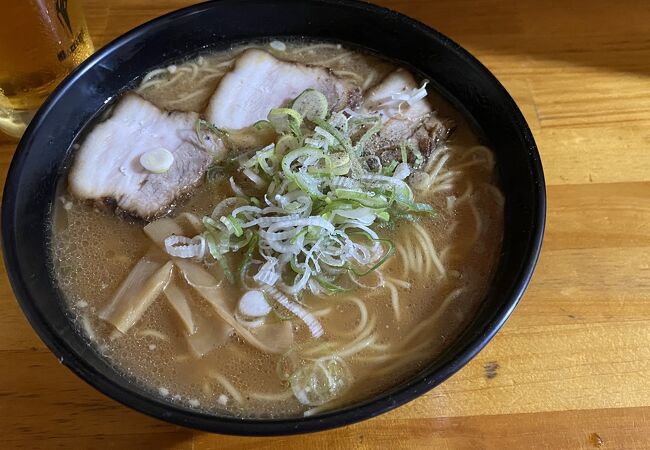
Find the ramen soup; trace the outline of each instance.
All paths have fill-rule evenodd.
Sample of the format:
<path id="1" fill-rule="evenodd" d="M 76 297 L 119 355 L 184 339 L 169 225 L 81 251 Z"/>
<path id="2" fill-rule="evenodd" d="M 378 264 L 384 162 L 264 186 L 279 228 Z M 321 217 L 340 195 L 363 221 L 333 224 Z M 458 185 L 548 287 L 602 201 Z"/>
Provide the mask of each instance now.
<path id="1" fill-rule="evenodd" d="M 148 72 L 95 121 L 75 146 L 69 169 L 63 178 L 53 214 L 51 247 L 53 272 L 76 323 L 94 348 L 137 385 L 181 406 L 223 415 L 271 418 L 311 415 L 367 399 L 400 383 L 427 365 L 451 342 L 469 319 L 486 292 L 501 245 L 503 198 L 495 184 L 494 158 L 461 114 L 431 90 L 427 80 L 411 70 L 376 56 L 328 43 L 271 41 L 207 54 Z"/>

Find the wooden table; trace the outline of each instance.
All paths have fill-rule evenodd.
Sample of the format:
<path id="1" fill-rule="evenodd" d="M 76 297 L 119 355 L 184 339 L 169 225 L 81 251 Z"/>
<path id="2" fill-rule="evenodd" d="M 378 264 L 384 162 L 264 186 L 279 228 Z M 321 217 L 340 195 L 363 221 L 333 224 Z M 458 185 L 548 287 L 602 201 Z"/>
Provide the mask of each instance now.
<path id="1" fill-rule="evenodd" d="M 104 397 L 74 376 L 40 342 L 18 308 L 5 276 L 0 278 L 0 447 L 10 449 L 74 448 L 167 449 L 507 449 L 650 448 L 650 146 L 650 4 L 645 0 L 524 1 L 506 0 L 380 0 L 381 4 L 403 12 L 440 30 L 472 52 L 495 73 L 517 101 L 533 131 L 542 154 L 548 186 L 548 223 L 542 255 L 530 287 L 511 319 L 487 348 L 450 380 L 416 401 L 378 418 L 341 429 L 304 436 L 271 438 L 239 438 L 195 432 L 149 418 Z M 144 21 L 187 4 L 186 0 L 91 0 L 86 8 L 91 33 L 98 46 Z M 4 177 L 15 147 L 5 139 L 0 145 L 1 172 Z"/>

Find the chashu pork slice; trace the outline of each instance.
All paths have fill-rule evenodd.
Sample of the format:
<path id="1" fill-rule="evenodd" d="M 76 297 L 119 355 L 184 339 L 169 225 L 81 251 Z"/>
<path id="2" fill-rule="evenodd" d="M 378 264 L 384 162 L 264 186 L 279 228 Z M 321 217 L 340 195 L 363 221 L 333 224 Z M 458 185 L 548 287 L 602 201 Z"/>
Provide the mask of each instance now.
<path id="1" fill-rule="evenodd" d="M 371 149 L 378 150 L 385 149 L 399 144 L 413 134 L 433 110 L 426 99 L 421 99 L 409 105 L 406 101 L 393 100 L 393 96 L 408 94 L 418 87 L 413 75 L 404 69 L 398 69 L 390 74 L 369 92 L 360 110 L 361 113 L 378 114 L 382 117 L 383 125 L 381 130 L 368 145 Z"/>
<path id="2" fill-rule="evenodd" d="M 400 154 L 399 145 L 405 141 L 410 141 L 417 146 L 426 158 L 433 148 L 450 136 L 454 129 L 454 124 L 450 120 L 440 119 L 433 110 L 426 97 L 409 103 L 395 98 L 401 95 L 412 95 L 419 87 L 411 72 L 403 69 L 398 69 L 390 74 L 369 92 L 359 111 L 363 114 L 381 114 L 383 125 L 381 131 L 374 136 L 366 147 L 371 153 L 376 154 L 385 162 L 390 162 Z"/>
<path id="3" fill-rule="evenodd" d="M 81 200 L 98 200 L 113 199 L 118 207 L 136 216 L 147 219 L 166 211 L 177 197 L 199 183 L 214 157 L 196 145 L 194 127 L 199 115 L 192 112 L 170 112 L 162 110 L 137 95 L 129 93 L 116 106 L 110 118 L 99 124 L 90 132 L 77 152 L 69 176 L 69 188 L 71 193 Z M 139 162 L 143 152 L 163 148 L 172 153 L 174 160 L 170 168 L 165 173 L 153 173 L 146 170 Z"/>
<path id="4" fill-rule="evenodd" d="M 391 119 L 416 122 L 425 115 L 433 111 L 427 100 L 423 98 L 415 102 L 411 105 L 403 104 L 401 108 L 398 108 L 399 100 L 393 100 L 392 96 L 398 94 L 407 94 L 419 87 L 411 73 L 404 69 L 397 69 L 386 76 L 380 83 L 370 90 L 366 98 L 361 107 L 360 112 L 365 113 L 379 113 L 385 122 Z"/>
<path id="5" fill-rule="evenodd" d="M 234 69 L 224 76 L 212 97 L 205 112 L 206 118 L 217 127 L 229 129 L 241 129 L 252 125 L 257 121 L 265 119 L 272 108 L 285 106 L 306 89 L 311 88 L 318 90 L 326 96 L 330 109 L 337 111 L 349 106 L 355 106 L 359 99 L 360 91 L 357 86 L 334 75 L 327 69 L 298 63 L 281 61 L 263 50 L 250 49 L 245 51 L 238 57 Z"/>

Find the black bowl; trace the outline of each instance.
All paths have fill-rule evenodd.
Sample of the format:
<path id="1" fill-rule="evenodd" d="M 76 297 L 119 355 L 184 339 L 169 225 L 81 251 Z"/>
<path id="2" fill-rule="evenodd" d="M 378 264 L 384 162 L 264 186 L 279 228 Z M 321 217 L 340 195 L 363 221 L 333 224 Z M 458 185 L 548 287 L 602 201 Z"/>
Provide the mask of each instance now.
<path id="1" fill-rule="evenodd" d="M 541 163 L 531 132 L 513 100 L 492 74 L 465 50 L 444 36 L 415 20 L 379 7 L 348 0 L 225 0 L 192 6 L 151 21 L 105 46 L 65 79 L 38 112 L 19 144 L 5 184 L 2 215 L 2 232 L 5 262 L 10 280 L 23 311 L 43 341 L 64 364 L 98 390 L 132 408 L 169 422 L 215 432 L 246 435 L 292 434 L 333 428 L 376 416 L 418 397 L 454 374 L 486 345 L 512 312 L 529 281 L 540 250 L 545 218 L 545 189 Z M 452 103 L 459 105 L 481 127 L 490 146 L 496 151 L 501 187 L 506 197 L 504 242 L 498 268 L 489 292 L 468 325 L 439 357 L 417 375 L 374 398 L 315 417 L 274 420 L 256 420 L 221 417 L 200 413 L 168 402 L 140 388 L 121 375 L 94 351 L 72 325 L 48 267 L 48 215 L 55 200 L 55 188 L 73 141 L 88 121 L 135 78 L 162 64 L 194 54 L 208 47 L 221 48 L 236 42 L 271 36 L 301 36 L 352 43 L 406 63 L 423 72 Z"/>

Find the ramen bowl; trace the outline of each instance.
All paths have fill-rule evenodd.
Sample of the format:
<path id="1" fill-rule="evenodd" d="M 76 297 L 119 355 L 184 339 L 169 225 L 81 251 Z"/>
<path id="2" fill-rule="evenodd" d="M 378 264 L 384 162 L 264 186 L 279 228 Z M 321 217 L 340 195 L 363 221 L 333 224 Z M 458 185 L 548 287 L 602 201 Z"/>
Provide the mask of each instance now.
<path id="1" fill-rule="evenodd" d="M 255 1 L 226 0 L 191 6 L 146 23 L 105 46 L 67 77 L 40 109 L 18 145 L 3 192 L 2 231 L 6 267 L 15 295 L 35 331 L 61 362 L 96 389 L 131 408 L 172 423 L 213 432 L 243 435 L 281 435 L 324 430 L 371 418 L 409 402 L 443 382 L 470 361 L 485 346 L 509 317 L 529 282 L 541 247 L 545 217 L 545 186 L 539 155 L 532 135 L 518 107 L 498 80 L 477 60 L 450 39 L 415 20 L 383 8 L 349 0 Z M 369 399 L 310 417 L 274 419 L 245 419 L 205 413 L 167 401 L 140 387 L 103 358 L 73 326 L 49 265 L 49 215 L 56 197 L 57 180 L 63 175 L 73 141 L 104 106 L 126 89 L 133 80 L 157 67 L 209 49 L 226 48 L 237 43 L 268 38 L 285 39 L 289 37 L 329 40 L 372 51 L 416 69 L 434 83 L 435 89 L 479 127 L 496 156 L 499 185 L 505 197 L 503 244 L 494 278 L 480 306 L 442 353 L 414 376 Z"/>

